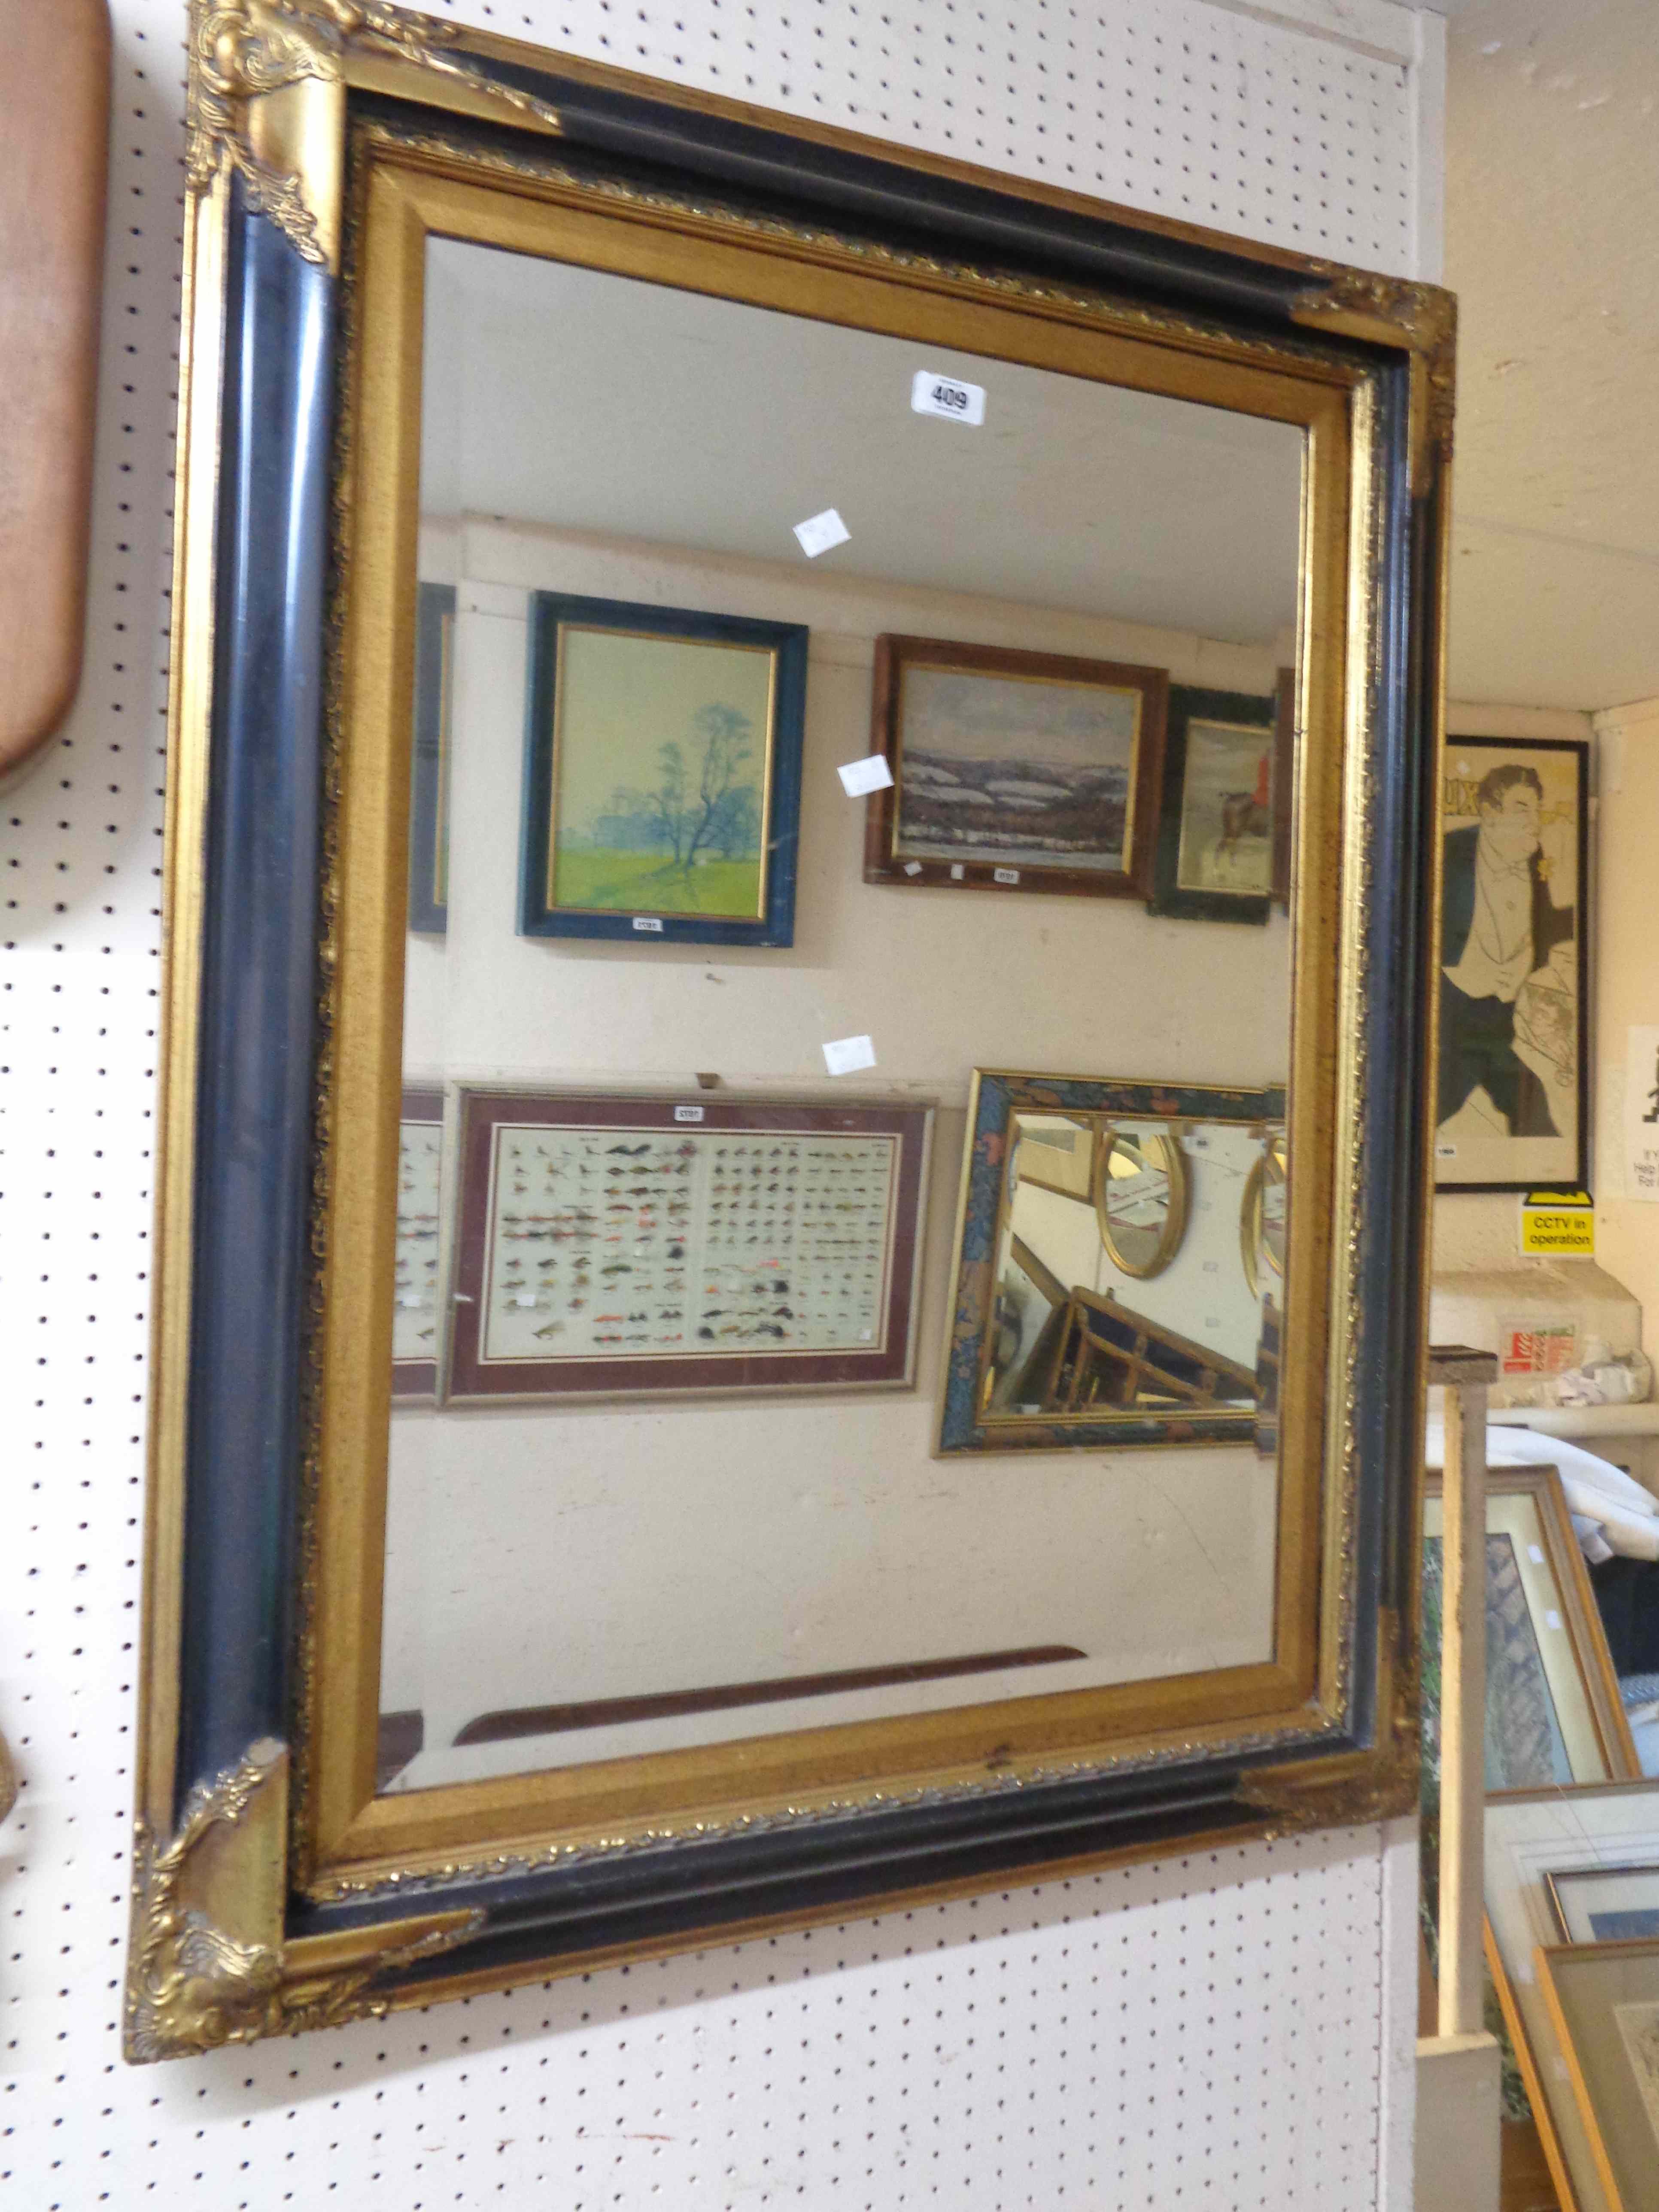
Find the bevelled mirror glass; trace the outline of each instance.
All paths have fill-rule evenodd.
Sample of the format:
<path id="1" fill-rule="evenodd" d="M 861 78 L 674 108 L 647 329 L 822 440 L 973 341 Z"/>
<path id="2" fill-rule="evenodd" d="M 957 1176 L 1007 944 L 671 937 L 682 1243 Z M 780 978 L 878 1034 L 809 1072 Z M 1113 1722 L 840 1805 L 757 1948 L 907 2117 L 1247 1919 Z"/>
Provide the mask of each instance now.
<path id="1" fill-rule="evenodd" d="M 1296 660 L 1304 434 L 1294 425 L 447 236 L 425 245 L 413 773 L 382 1686 L 382 1781 L 392 1790 L 1269 1656 L 1278 1486 L 1249 1429 L 1160 1468 L 1157 1518 L 1183 1569 L 1154 1589 L 1128 1566 L 1149 1496 L 1132 1457 L 1090 1477 L 989 1454 L 973 1472 L 971 1508 L 931 1470 L 969 1079 L 977 1061 L 1281 1086 L 1287 1076 L 1290 924 L 1161 921 L 1139 901 L 1161 808 L 1164 699 L 1171 678 L 1275 700 L 1279 669 Z M 1108 1412 L 1249 1412 L 1260 1321 L 1235 1226 L 1260 1134 L 1097 1115 L 1019 1117 L 987 1411 L 1010 1426 Z M 1240 808 L 1273 769 L 1272 733 L 1256 727 L 1183 793 L 1187 839 L 1271 847 L 1271 808 Z M 896 823 L 886 879 L 861 879 L 873 805 L 837 775 L 884 757 Z M 878 654 L 921 640 L 905 660 L 902 743 L 878 753 Z M 921 374 L 978 396 L 972 422 L 916 404 Z"/>

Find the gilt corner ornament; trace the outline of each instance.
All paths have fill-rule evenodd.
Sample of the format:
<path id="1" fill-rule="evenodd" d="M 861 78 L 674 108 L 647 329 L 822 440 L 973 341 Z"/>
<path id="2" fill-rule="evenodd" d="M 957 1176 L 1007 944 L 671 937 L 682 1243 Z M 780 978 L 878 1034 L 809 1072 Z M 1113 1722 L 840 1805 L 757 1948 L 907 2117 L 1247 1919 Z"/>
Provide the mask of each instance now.
<path id="1" fill-rule="evenodd" d="M 1457 303 L 1455 295 L 1435 284 L 1331 264 L 1314 264 L 1326 270 L 1325 280 L 1300 295 L 1294 309 L 1295 319 L 1308 326 L 1348 327 L 1363 336 L 1365 325 L 1383 325 L 1399 335 L 1422 362 L 1426 389 L 1425 428 L 1430 446 L 1443 460 L 1450 460 L 1453 438 Z"/>
<path id="2" fill-rule="evenodd" d="M 391 1999 L 369 1987 L 380 1977 L 464 1940 L 482 1921 L 476 1911 L 446 1914 L 441 1925 L 425 1924 L 412 1940 L 325 1972 L 308 1973 L 282 1944 L 279 1893 L 268 1941 L 240 1939 L 220 1926 L 202 1899 L 215 1882 L 252 1922 L 261 1918 L 259 1829 L 282 1833 L 286 1823 L 288 1753 L 284 1745 L 267 1738 L 251 1746 L 240 1762 L 191 1790 L 174 1837 L 161 1846 L 142 1815 L 136 1825 L 132 1952 L 124 2023 L 124 2056 L 131 2064 L 202 2053 L 221 2046 L 386 2014 Z"/>
<path id="3" fill-rule="evenodd" d="M 186 181 L 193 197 L 207 192 L 224 167 L 241 176 L 251 205 L 275 222 L 303 258 L 319 265 L 333 262 L 329 240 L 337 230 L 337 210 L 317 204 L 331 191 L 265 157 L 252 121 L 255 102 L 307 82 L 338 83 L 354 57 L 380 55 L 427 67 L 465 82 L 471 98 L 511 118 L 557 132 L 559 116 L 547 103 L 516 87 L 496 82 L 452 51 L 463 36 L 462 28 L 379 0 L 191 0 Z"/>

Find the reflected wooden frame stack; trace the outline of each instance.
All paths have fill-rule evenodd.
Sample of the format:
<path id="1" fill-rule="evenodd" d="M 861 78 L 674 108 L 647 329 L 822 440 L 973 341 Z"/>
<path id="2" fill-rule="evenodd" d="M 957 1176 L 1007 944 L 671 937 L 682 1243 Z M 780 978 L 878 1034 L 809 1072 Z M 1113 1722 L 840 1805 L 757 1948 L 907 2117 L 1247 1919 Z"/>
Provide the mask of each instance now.
<path id="1" fill-rule="evenodd" d="M 562 1971 L 1081 1864 L 1407 1810 L 1415 1798 L 1416 1716 L 1412 1695 L 1427 1147 L 1421 1107 L 1434 928 L 1427 869 L 1437 742 L 1453 307 L 1443 293 L 1237 242 L 695 96 L 388 8 L 350 14 L 278 0 L 194 14 L 168 856 L 167 1027 L 129 2057 L 154 2058 Z M 1305 431 L 1291 1085 L 1292 1191 L 1279 1417 L 1299 1535 L 1280 1553 L 1276 1652 L 1257 1667 L 998 1703 L 721 1747 L 387 1797 L 374 1796 L 410 810 L 422 252 L 433 231 L 1291 422 Z M 255 478 L 288 487 L 247 529 L 240 487 Z M 287 907 L 239 896 L 248 869 L 293 890 Z M 303 373 L 321 355 L 341 363 L 339 419 L 328 380 Z M 280 592 L 286 653 L 260 655 Z"/>

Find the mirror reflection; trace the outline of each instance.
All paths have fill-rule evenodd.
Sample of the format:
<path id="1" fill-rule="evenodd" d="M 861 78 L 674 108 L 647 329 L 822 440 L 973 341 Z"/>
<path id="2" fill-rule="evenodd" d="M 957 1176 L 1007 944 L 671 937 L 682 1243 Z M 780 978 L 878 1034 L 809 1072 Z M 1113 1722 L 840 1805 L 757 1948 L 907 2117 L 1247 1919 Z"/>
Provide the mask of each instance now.
<path id="1" fill-rule="evenodd" d="M 973 1071 L 989 1063 L 1282 1088 L 1288 1059 L 1289 915 L 1256 895 L 1196 921 L 1146 910 L 1161 823 L 1223 814 L 1237 775 L 1170 786 L 1162 744 L 1172 690 L 1242 702 L 1257 811 L 1289 807 L 1285 672 L 1295 667 L 1304 437 L 1294 427 L 1045 368 L 447 239 L 428 245 L 403 1110 L 382 1659 L 382 1787 L 398 1790 L 1260 1661 L 1272 1650 L 1276 1468 L 1243 1420 L 1234 1442 L 936 1457 Z M 981 1402 L 1011 1422 L 1118 1408 L 1161 1419 L 1255 1406 L 1261 1307 L 1239 1226 L 1267 1133 L 1192 1116 L 1021 1114 L 993 1252 L 996 1310 Z M 983 422 L 946 419 L 915 404 L 921 370 L 983 392 Z"/>
<path id="2" fill-rule="evenodd" d="M 1253 1295 L 1282 1296 L 1276 1287 L 1285 1273 L 1287 1218 L 1287 1161 L 1283 1132 L 1277 1132 L 1254 1165 L 1246 1186 L 1241 1214 L 1240 1244 L 1245 1275 Z"/>
<path id="3" fill-rule="evenodd" d="M 1131 1407 L 1206 1409 L 1254 1407 L 1261 1314 L 1231 1225 L 1267 1154 L 1265 1133 L 1231 1126 L 1078 1121 L 1065 1116 L 1018 1115 L 1000 1252 L 995 1346 L 988 1377 L 988 1405 L 994 1413 L 1036 1419 Z"/>
<path id="4" fill-rule="evenodd" d="M 1094 1200 L 1103 1243 L 1115 1268 L 1127 1275 L 1142 1279 L 1161 1273 L 1179 1250 L 1186 1224 L 1188 1194 L 1184 1156 L 1177 1141 L 1163 1131 L 1146 1132 L 1110 1125 L 1098 1133 L 1095 1146 Z"/>

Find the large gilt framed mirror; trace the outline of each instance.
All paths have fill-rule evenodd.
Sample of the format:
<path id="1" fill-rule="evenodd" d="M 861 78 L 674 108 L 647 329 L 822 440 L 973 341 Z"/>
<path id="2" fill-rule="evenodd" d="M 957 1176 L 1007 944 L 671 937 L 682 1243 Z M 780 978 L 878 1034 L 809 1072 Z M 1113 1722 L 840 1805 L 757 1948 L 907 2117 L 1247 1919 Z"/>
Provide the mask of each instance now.
<path id="1" fill-rule="evenodd" d="M 1412 1807 L 1429 894 L 1453 319 L 1446 297 L 688 94 L 395 9 L 268 0 L 196 15 L 173 720 L 165 1136 L 129 2056 L 142 2059 L 1082 1863 Z M 1149 910 L 1171 686 L 1263 703 L 1184 759 L 1182 820 L 1217 867 L 1285 886 L 1259 928 Z"/>

